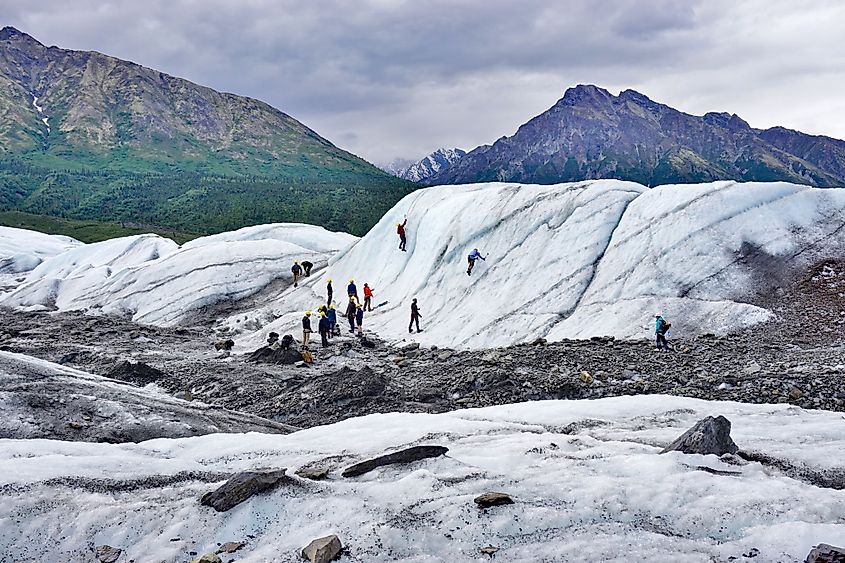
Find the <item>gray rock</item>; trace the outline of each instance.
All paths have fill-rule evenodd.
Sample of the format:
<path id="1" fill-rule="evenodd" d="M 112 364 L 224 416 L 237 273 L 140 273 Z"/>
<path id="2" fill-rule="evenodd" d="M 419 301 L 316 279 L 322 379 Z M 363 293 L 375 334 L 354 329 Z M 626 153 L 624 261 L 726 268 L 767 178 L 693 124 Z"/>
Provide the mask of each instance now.
<path id="1" fill-rule="evenodd" d="M 108 545 L 101 545 L 96 548 L 95 554 L 99 563 L 115 563 L 121 555 L 122 550 Z"/>
<path id="2" fill-rule="evenodd" d="M 216 554 L 225 553 L 233 553 L 243 548 L 247 544 L 244 542 L 226 542 L 217 550 Z"/>
<path id="3" fill-rule="evenodd" d="M 150 383 L 157 382 L 167 377 L 165 373 L 142 362 L 137 362 L 123 361 L 115 366 L 107 373 L 107 377 L 132 383 L 139 386 L 144 386 Z"/>
<path id="4" fill-rule="evenodd" d="M 821 543 L 810 551 L 804 563 L 845 563 L 845 549 L 837 547 L 827 544 Z"/>
<path id="5" fill-rule="evenodd" d="M 339 557 L 343 548 L 341 543 L 337 535 L 331 535 L 325 537 L 319 538 L 312 541 L 302 549 L 301 556 L 312 563 L 327 563 Z"/>
<path id="6" fill-rule="evenodd" d="M 300 477 L 312 480 L 323 480 L 328 477 L 329 471 L 327 468 L 301 468 L 294 473 Z"/>
<path id="7" fill-rule="evenodd" d="M 444 455 L 448 452 L 448 448 L 441 446 L 415 446 L 358 463 L 346 468 L 342 473 L 342 477 L 354 477 L 362 475 L 382 466 L 398 464 L 405 464 L 424 459 L 436 457 Z"/>
<path id="8" fill-rule="evenodd" d="M 208 553 L 201 556 L 192 560 L 191 563 L 222 563 L 221 558 L 216 554 L 212 553 Z"/>
<path id="9" fill-rule="evenodd" d="M 474 501 L 479 508 L 485 508 L 502 505 L 514 504 L 513 500 L 508 494 L 499 492 L 485 492 L 474 499 Z"/>
<path id="10" fill-rule="evenodd" d="M 288 365 L 296 364 L 304 359 L 302 354 L 293 348 L 274 348 L 266 346 L 256 350 L 248 356 L 247 361 L 251 362 L 275 364 Z"/>
<path id="11" fill-rule="evenodd" d="M 731 422 L 721 415 L 717 417 L 708 416 L 697 423 L 663 450 L 659 453 L 666 453 L 672 451 L 678 451 L 688 454 L 714 454 L 718 456 L 726 454 L 735 454 L 739 449 L 730 436 Z"/>
<path id="12" fill-rule="evenodd" d="M 750 364 L 744 369 L 745 373 L 750 375 L 758 373 L 763 369 L 761 367 L 758 363 L 754 362 Z"/>
<path id="13" fill-rule="evenodd" d="M 286 469 L 281 469 L 264 472 L 255 472 L 251 471 L 239 473 L 235 475 L 214 491 L 205 494 L 201 499 L 201 504 L 211 507 L 220 512 L 225 512 L 256 494 L 270 490 L 279 485 L 285 478 Z"/>

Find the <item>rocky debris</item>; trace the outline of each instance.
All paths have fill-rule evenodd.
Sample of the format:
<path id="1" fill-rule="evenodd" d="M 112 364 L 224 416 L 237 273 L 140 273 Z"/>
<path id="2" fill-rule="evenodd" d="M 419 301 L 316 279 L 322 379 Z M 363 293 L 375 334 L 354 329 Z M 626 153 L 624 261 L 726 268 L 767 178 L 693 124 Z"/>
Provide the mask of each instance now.
<path id="1" fill-rule="evenodd" d="M 493 557 L 495 553 L 499 551 L 499 548 L 497 547 L 492 546 L 492 544 L 490 544 L 486 546 L 479 549 L 480 553 L 487 555 L 492 558 Z"/>
<path id="2" fill-rule="evenodd" d="M 304 360 L 302 353 L 292 348 L 286 348 L 282 347 L 274 348 L 266 346 L 256 350 L 248 356 L 247 360 L 251 362 L 287 365 L 293 365 Z"/>
<path id="3" fill-rule="evenodd" d="M 219 512 L 227 511 L 257 494 L 271 490 L 281 484 L 286 477 L 286 469 L 259 472 L 255 471 L 250 471 L 238 473 L 215 490 L 204 494 L 201 499 L 201 504 L 212 507 Z"/>
<path id="4" fill-rule="evenodd" d="M 118 364 L 107 373 L 107 377 L 118 380 L 129 382 L 142 387 L 148 384 L 158 382 L 166 378 L 166 374 L 160 370 L 141 362 L 124 361 Z"/>
<path id="5" fill-rule="evenodd" d="M 440 446 L 421 445 L 423 446 L 415 446 L 358 463 L 344 469 L 342 473 L 342 477 L 356 477 L 369 472 L 379 467 L 390 465 L 410 463 L 424 459 L 436 457 L 444 455 L 448 452 L 448 448 Z"/>
<path id="6" fill-rule="evenodd" d="M 214 343 L 215 349 L 219 351 L 231 351 L 234 347 L 235 343 L 231 338 L 226 340 L 222 340 Z"/>
<path id="7" fill-rule="evenodd" d="M 713 454 L 720 456 L 727 454 L 735 454 L 739 449 L 730 436 L 731 424 L 729 420 L 720 415 L 716 417 L 709 416 L 700 421 L 659 453 L 666 453 L 672 451 L 678 451 L 688 454 Z"/>
<path id="8" fill-rule="evenodd" d="M 313 540 L 301 550 L 301 557 L 313 563 L 328 563 L 339 557 L 343 548 L 340 540 L 337 535 L 331 535 Z"/>
<path id="9" fill-rule="evenodd" d="M 485 508 L 502 505 L 514 504 L 513 500 L 508 494 L 500 492 L 485 492 L 474 499 L 475 504 L 480 508 L 484 509 Z"/>
<path id="10" fill-rule="evenodd" d="M 758 363 L 754 362 L 750 364 L 744 369 L 744 373 L 748 375 L 751 375 L 759 373 L 762 371 L 762 368 Z"/>
<path id="11" fill-rule="evenodd" d="M 305 467 L 297 470 L 295 473 L 297 476 L 311 480 L 323 480 L 328 477 L 329 471 L 327 468 L 309 468 Z"/>
<path id="12" fill-rule="evenodd" d="M 845 563 L 845 549 L 822 543 L 813 548 L 809 553 L 804 563 Z"/>
<path id="13" fill-rule="evenodd" d="M 208 553 L 192 560 L 191 563 L 222 563 L 222 559 L 216 554 L 212 553 Z"/>
<path id="14" fill-rule="evenodd" d="M 96 547 L 95 555 L 99 563 L 115 563 L 122 553 L 121 549 L 104 544 Z"/>
<path id="15" fill-rule="evenodd" d="M 233 553 L 243 548 L 247 544 L 244 542 L 226 542 L 218 548 L 216 554 L 227 553 Z"/>

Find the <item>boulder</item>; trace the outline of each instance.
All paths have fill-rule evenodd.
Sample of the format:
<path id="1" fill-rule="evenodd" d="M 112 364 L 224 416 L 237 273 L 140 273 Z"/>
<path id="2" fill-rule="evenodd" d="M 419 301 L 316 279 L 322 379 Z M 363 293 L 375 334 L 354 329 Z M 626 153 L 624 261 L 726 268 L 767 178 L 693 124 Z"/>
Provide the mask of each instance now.
<path id="1" fill-rule="evenodd" d="M 243 548 L 247 544 L 244 542 L 227 542 L 218 548 L 216 554 L 224 553 L 233 553 Z"/>
<path id="2" fill-rule="evenodd" d="M 247 361 L 254 362 L 275 364 L 290 365 L 303 361 L 303 357 L 301 353 L 294 349 L 281 347 L 276 349 L 266 346 L 256 350 L 248 356 Z"/>
<path id="3" fill-rule="evenodd" d="M 809 553 L 804 563 L 845 563 L 845 549 L 822 543 L 814 547 Z"/>
<path id="4" fill-rule="evenodd" d="M 346 468 L 342 473 L 342 477 L 354 477 L 362 475 L 382 466 L 398 464 L 405 464 L 424 459 L 436 457 L 444 455 L 448 452 L 448 448 L 441 446 L 435 446 L 425 445 L 423 446 L 416 446 L 385 455 L 358 463 Z"/>
<path id="5" fill-rule="evenodd" d="M 192 560 L 191 563 L 222 563 L 221 558 L 216 554 L 212 553 L 208 553 L 201 556 Z"/>
<path id="6" fill-rule="evenodd" d="M 672 451 L 678 451 L 688 454 L 713 454 L 720 456 L 727 454 L 735 454 L 739 449 L 730 436 L 731 422 L 722 415 L 715 417 L 709 416 L 697 423 L 659 453 L 666 453 Z"/>
<path id="7" fill-rule="evenodd" d="M 270 490 L 279 485 L 285 478 L 286 469 L 261 472 L 248 471 L 236 474 L 214 491 L 206 493 L 201 499 L 201 504 L 212 507 L 219 512 L 225 512 L 256 494 Z"/>
<path id="8" fill-rule="evenodd" d="M 328 477 L 329 471 L 327 468 L 301 468 L 294 473 L 300 477 L 312 480 L 323 480 Z"/>
<path id="9" fill-rule="evenodd" d="M 101 563 L 115 563 L 121 555 L 122 550 L 108 545 L 101 545 L 96 547 L 95 553 L 97 560 Z"/>
<path id="10" fill-rule="evenodd" d="M 166 374 L 163 372 L 142 362 L 137 362 L 123 361 L 112 368 L 106 375 L 107 377 L 118 380 L 132 383 L 139 386 L 144 386 L 150 383 L 156 382 L 166 378 Z"/>
<path id="11" fill-rule="evenodd" d="M 313 563 L 327 563 L 339 557 L 343 548 L 341 543 L 337 535 L 331 535 L 313 540 L 307 546 L 303 548 L 301 554 L 303 558 Z"/>
<path id="12" fill-rule="evenodd" d="M 219 351 L 228 351 L 234 348 L 235 343 L 231 338 L 226 340 L 222 340 L 214 343 L 215 349 Z"/>
<path id="13" fill-rule="evenodd" d="M 502 505 L 514 504 L 513 500 L 508 494 L 499 492 L 485 492 L 474 499 L 474 501 L 479 508 L 485 508 Z"/>

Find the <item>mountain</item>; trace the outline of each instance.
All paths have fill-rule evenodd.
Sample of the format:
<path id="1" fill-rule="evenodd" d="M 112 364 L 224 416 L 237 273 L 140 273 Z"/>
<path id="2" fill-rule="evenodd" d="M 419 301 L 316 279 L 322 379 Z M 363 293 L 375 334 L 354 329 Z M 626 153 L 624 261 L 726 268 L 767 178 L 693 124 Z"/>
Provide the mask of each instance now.
<path id="1" fill-rule="evenodd" d="M 808 135 L 779 127 L 765 130 L 755 129 L 735 114 L 715 113 L 693 116 L 656 102 L 633 90 L 623 91 L 618 97 L 593 85 L 580 85 L 571 89 L 550 109 L 521 126 L 513 136 L 501 138 L 494 143 L 476 148 L 450 167 L 429 177 L 426 184 L 450 184 L 489 181 L 512 181 L 544 184 L 602 178 L 630 180 L 649 185 L 711 181 L 722 179 L 753 181 L 786 181 L 823 187 L 845 186 L 845 142 L 827 137 Z"/>
<path id="2" fill-rule="evenodd" d="M 397 158 L 387 163 L 378 165 L 380 169 L 396 177 L 401 177 L 401 174 L 416 162 L 414 160 L 403 158 Z"/>
<path id="3" fill-rule="evenodd" d="M 403 167 L 397 168 L 397 163 L 402 162 L 399 158 L 389 165 L 390 169 L 388 171 L 396 176 L 413 182 L 422 183 L 432 176 L 436 174 L 444 171 L 467 154 L 464 150 L 457 148 L 448 149 L 446 148 L 440 148 L 417 162 L 409 163 Z"/>
<path id="4" fill-rule="evenodd" d="M 382 214 L 413 188 L 336 146 L 293 118 L 263 102 L 215 90 L 129 62 L 95 52 L 74 51 L 45 46 L 28 35 L 8 26 L 0 32 L 0 208 L 85 219 L 122 220 L 199 232 L 216 232 L 253 224 L 290 220 L 319 224 L 331 229 L 364 233 Z M 357 212 L 346 211 L 352 202 Z"/>

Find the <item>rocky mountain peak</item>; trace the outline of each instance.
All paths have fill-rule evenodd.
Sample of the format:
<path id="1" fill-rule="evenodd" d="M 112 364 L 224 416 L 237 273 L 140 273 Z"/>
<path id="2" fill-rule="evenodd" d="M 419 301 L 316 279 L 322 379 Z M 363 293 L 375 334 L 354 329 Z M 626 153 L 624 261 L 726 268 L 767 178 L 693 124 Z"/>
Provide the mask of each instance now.
<path id="1" fill-rule="evenodd" d="M 606 103 L 613 98 L 609 91 L 594 85 L 578 84 L 580 85 L 567 89 L 559 103 L 570 106 L 577 105 L 601 105 Z"/>
<path id="2" fill-rule="evenodd" d="M 0 31 L 0 41 L 8 41 L 13 40 L 29 42 L 40 45 L 43 45 L 33 37 L 11 26 L 4 26 Z"/>

